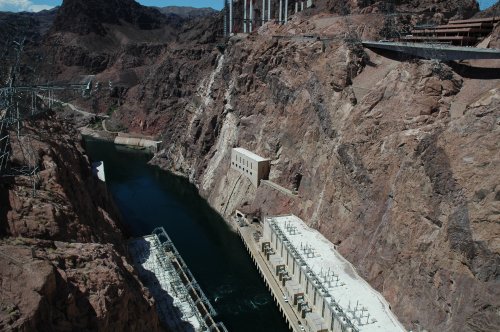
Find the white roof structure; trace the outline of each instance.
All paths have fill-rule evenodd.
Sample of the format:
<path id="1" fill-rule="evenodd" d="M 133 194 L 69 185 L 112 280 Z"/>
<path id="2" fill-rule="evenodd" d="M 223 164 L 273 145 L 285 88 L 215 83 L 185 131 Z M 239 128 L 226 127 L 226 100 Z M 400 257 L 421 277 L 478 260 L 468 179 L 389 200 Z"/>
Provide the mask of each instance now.
<path id="1" fill-rule="evenodd" d="M 362 278 L 358 275 L 354 267 L 342 256 L 336 251 L 333 244 L 317 231 L 309 227 L 299 218 L 293 215 L 268 217 L 268 221 L 279 228 L 286 238 L 299 254 L 309 269 L 313 271 L 321 285 L 342 309 L 347 316 L 360 332 L 381 332 L 406 331 L 390 309 L 389 304 L 380 293 L 375 290 Z"/>
<path id="2" fill-rule="evenodd" d="M 264 158 L 250 151 L 243 148 L 236 148 L 232 149 L 258 162 L 271 160 L 268 158 Z"/>

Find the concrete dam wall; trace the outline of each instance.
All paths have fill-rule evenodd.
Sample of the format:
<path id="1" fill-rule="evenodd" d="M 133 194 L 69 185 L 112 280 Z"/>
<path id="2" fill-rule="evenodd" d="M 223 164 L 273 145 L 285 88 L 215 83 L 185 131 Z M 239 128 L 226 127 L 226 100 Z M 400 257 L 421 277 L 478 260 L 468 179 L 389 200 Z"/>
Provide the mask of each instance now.
<path id="1" fill-rule="evenodd" d="M 159 143 L 161 143 L 161 141 L 156 141 L 142 138 L 128 137 L 116 136 L 113 142 L 117 145 L 123 145 L 137 147 L 146 148 L 152 150 L 152 152 L 156 153 L 158 148 Z"/>

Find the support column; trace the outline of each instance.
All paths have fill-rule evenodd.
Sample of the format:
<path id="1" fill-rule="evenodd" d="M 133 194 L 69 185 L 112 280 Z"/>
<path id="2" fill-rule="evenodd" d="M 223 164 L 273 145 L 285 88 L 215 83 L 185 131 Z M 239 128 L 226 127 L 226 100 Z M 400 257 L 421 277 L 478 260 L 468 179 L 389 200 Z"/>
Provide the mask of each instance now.
<path id="1" fill-rule="evenodd" d="M 268 21 L 271 21 L 271 15 L 272 17 L 271 10 L 271 0 L 268 0 Z"/>
<path id="2" fill-rule="evenodd" d="M 285 20 L 284 18 L 285 24 L 286 24 L 288 20 L 288 0 L 285 0 L 285 6 L 284 10 Z"/>
<path id="3" fill-rule="evenodd" d="M 304 1 L 301 1 L 301 11 L 305 10 L 304 9 Z"/>
<path id="4" fill-rule="evenodd" d="M 227 38 L 228 36 L 228 5 L 227 0 L 225 0 L 224 3 L 224 11 L 223 9 L 224 15 L 224 37 Z"/>
<path id="5" fill-rule="evenodd" d="M 261 8 L 262 14 L 262 20 L 261 25 L 264 25 L 265 23 L 265 10 L 266 0 L 262 0 L 262 10 Z"/>
<path id="6" fill-rule="evenodd" d="M 250 25 L 249 32 L 250 34 L 253 30 L 253 20 L 254 16 L 253 9 L 253 1 L 255 0 L 250 0 L 250 20 L 249 27 Z"/>
<path id="7" fill-rule="evenodd" d="M 282 24 L 282 0 L 280 0 L 279 5 L 279 24 Z"/>
<path id="8" fill-rule="evenodd" d="M 228 0 L 230 1 L 229 10 L 229 34 L 231 35 L 233 32 L 233 0 Z"/>
<path id="9" fill-rule="evenodd" d="M 247 0 L 244 0 L 244 10 L 243 27 L 244 33 L 247 33 Z"/>
<path id="10" fill-rule="evenodd" d="M 295 15 L 298 11 L 299 6 L 298 8 L 298 2 L 295 2 Z"/>

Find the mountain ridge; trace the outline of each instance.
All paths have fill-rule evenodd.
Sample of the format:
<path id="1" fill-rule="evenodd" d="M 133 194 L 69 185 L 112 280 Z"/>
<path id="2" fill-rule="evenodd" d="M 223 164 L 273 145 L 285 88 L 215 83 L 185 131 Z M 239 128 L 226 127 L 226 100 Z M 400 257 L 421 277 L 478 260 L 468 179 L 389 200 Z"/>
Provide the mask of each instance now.
<path id="1" fill-rule="evenodd" d="M 174 14 L 179 16 L 183 18 L 193 18 L 212 15 L 220 12 L 210 7 L 198 8 L 187 6 L 167 6 L 165 7 L 154 7 L 164 14 Z"/>

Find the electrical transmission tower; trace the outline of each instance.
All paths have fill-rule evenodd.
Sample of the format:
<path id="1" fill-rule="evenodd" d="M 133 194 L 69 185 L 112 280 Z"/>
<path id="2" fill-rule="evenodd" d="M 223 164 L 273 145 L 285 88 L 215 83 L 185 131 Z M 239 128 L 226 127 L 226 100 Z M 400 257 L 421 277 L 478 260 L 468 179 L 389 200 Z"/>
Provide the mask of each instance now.
<path id="1" fill-rule="evenodd" d="M 25 121 L 51 109 L 54 103 L 54 92 L 58 90 L 80 90 L 84 92 L 90 92 L 91 82 L 84 84 L 52 85 L 51 84 L 41 85 L 19 84 L 20 68 L 25 39 L 24 38 L 18 41 L 14 41 L 11 49 L 6 51 L 6 54 L 13 52 L 13 56 L 5 86 L 0 88 L 0 181 L 5 178 L 21 176 L 29 178 L 32 184 L 33 194 L 35 196 L 39 170 L 38 159 L 32 144 L 33 138 L 25 129 L 23 125 Z"/>

